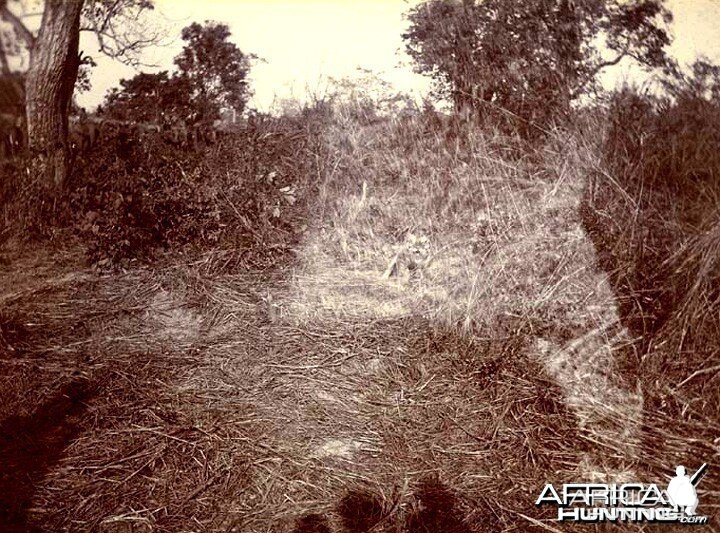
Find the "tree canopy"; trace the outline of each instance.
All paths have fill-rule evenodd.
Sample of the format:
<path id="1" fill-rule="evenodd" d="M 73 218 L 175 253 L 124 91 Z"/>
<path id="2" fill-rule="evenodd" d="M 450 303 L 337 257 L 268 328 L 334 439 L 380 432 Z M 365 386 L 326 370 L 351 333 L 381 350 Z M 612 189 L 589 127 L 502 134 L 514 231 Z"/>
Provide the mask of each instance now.
<path id="1" fill-rule="evenodd" d="M 659 0 L 429 0 L 413 8 L 409 15 L 410 26 L 404 37 L 408 53 L 415 61 L 416 70 L 434 78 L 439 95 L 451 98 L 457 110 L 476 113 L 490 107 L 501 108 L 530 121 L 548 120 L 548 114 L 567 109 L 572 100 L 595 89 L 598 72 L 629 57 L 645 67 L 661 67 L 669 64 L 664 49 L 671 42 L 666 28 L 672 16 Z"/>
<path id="2" fill-rule="evenodd" d="M 134 120 L 142 122 L 159 122 L 163 113 L 174 117 L 190 113 L 190 89 L 187 79 L 169 75 L 167 70 L 157 73 L 141 73 L 130 79 L 121 79 L 120 87 L 111 89 L 106 96 L 104 106 L 107 115 L 119 120 Z"/>
<path id="3" fill-rule="evenodd" d="M 164 120 L 172 121 L 181 118 L 191 123 L 208 123 L 218 118 L 222 109 L 233 109 L 241 113 L 250 95 L 246 77 L 249 71 L 249 58 L 234 44 L 228 40 L 231 35 L 227 25 L 208 22 L 204 25 L 194 23 L 182 30 L 182 37 L 186 44 L 175 60 L 177 71 L 171 74 L 166 71 L 155 74 L 141 73 L 129 80 L 121 80 L 120 87 L 110 91 L 106 97 L 104 105 L 107 114 L 115 118 L 143 121 L 159 121 L 162 115 Z"/>
<path id="4" fill-rule="evenodd" d="M 250 68 L 250 57 L 245 55 L 236 45 L 228 40 L 231 34 L 227 25 L 207 21 L 204 25 L 194 23 L 183 29 L 181 36 L 186 43 L 181 53 L 175 60 L 178 70 L 178 75 L 187 79 L 192 90 L 192 98 L 198 121 L 210 121 L 218 118 L 222 109 L 231 109 L 242 112 L 249 97 L 249 87 L 246 79 Z"/>

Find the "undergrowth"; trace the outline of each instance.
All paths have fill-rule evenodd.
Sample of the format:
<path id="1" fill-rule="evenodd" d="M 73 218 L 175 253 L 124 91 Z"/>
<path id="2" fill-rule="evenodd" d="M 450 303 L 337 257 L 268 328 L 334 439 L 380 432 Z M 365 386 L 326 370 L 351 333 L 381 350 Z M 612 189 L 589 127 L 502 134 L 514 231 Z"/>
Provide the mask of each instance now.
<path id="1" fill-rule="evenodd" d="M 90 262 L 104 266 L 125 266 L 135 261 L 148 262 L 167 252 L 189 255 L 210 251 L 222 256 L 223 268 L 271 266 L 282 257 L 296 240 L 315 171 L 318 146 L 312 124 L 292 120 L 258 117 L 243 127 L 222 136 L 218 142 L 195 149 L 173 143 L 159 136 L 110 129 L 89 151 L 75 154 L 71 176 L 59 192 L 49 191 L 24 160 L 5 163 L 2 196 L 5 237 L 18 236 L 25 241 L 62 240 L 74 233 L 85 246 Z"/>

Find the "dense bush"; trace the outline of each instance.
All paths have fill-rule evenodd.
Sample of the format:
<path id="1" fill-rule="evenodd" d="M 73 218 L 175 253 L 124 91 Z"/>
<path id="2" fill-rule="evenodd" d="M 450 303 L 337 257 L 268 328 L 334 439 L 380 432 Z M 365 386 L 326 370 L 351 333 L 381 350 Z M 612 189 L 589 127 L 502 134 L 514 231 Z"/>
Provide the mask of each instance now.
<path id="1" fill-rule="evenodd" d="M 509 2 L 505 0 L 485 0 L 481 2 L 449 2 L 442 0 L 427 0 L 419 3 L 408 13 L 409 28 L 403 36 L 408 54 L 414 60 L 416 71 L 432 78 L 437 95 L 452 100 L 456 111 L 482 117 L 529 137 L 541 136 L 572 115 L 572 102 L 585 95 L 593 95 L 598 86 L 598 76 L 604 69 L 625 59 L 653 68 L 668 66 L 664 49 L 670 42 L 667 26 L 672 18 L 670 11 L 658 0 L 635 2 L 615 0 L 598 0 L 590 2 L 542 1 Z"/>
<path id="2" fill-rule="evenodd" d="M 243 264 L 266 265 L 282 254 L 295 239 L 313 170 L 314 133 L 298 122 L 259 118 L 233 132 L 224 134 L 217 142 L 196 148 L 175 145 L 161 135 L 151 135 L 121 131 L 107 132 L 92 150 L 76 156 L 72 175 L 58 196 L 48 201 L 38 201 L 50 196 L 17 161 L 4 192 L 5 212 L 13 214 L 15 230 L 20 229 L 26 237 L 51 237 L 59 231 L 70 230 L 78 234 L 87 246 L 91 261 L 103 264 L 150 259 L 164 250 L 187 251 L 225 250 Z"/>

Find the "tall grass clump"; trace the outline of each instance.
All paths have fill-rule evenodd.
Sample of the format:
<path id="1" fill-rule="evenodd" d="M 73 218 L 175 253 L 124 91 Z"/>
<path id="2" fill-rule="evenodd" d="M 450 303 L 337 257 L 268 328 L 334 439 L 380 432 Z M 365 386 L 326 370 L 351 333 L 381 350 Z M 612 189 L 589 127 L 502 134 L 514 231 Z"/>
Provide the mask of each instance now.
<path id="1" fill-rule="evenodd" d="M 678 77 L 668 82 L 666 95 L 659 98 L 632 88 L 624 88 L 612 96 L 603 156 L 603 171 L 597 173 L 586 195 L 585 225 L 597 248 L 601 265 L 609 274 L 620 304 L 624 321 L 638 339 L 638 350 L 626 362 L 626 370 L 638 377 L 643 386 L 648 409 L 658 418 L 666 417 L 677 429 L 687 422 L 700 443 L 702 435 L 716 435 L 720 413 L 720 104 L 717 69 L 698 62 L 691 75 Z"/>
<path id="2" fill-rule="evenodd" d="M 569 330 L 579 326 L 579 313 L 570 310 L 575 299 L 567 293 L 558 298 L 558 289 L 572 286 L 561 280 L 570 274 L 576 251 L 584 262 L 586 250 L 577 249 L 576 200 L 581 189 L 579 174 L 570 171 L 589 148 L 576 142 L 569 133 L 557 130 L 533 141 L 488 125 L 484 127 L 428 107 L 390 116 L 365 116 L 362 109 L 346 103 L 334 107 L 323 131 L 324 160 L 314 220 L 317 227 L 299 253 L 298 307 L 292 310 L 295 318 L 355 317 L 382 319 L 413 315 L 426 317 L 439 326 L 465 332 L 501 332 L 556 330 L 555 324 L 574 315 Z"/>

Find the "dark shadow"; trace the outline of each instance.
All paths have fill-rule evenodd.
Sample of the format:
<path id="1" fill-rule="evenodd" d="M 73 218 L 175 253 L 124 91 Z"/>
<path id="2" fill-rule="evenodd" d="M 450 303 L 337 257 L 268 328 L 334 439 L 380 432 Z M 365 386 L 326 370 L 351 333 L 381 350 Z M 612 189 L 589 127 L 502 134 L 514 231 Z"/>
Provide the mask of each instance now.
<path id="1" fill-rule="evenodd" d="M 633 222 L 638 226 L 634 229 L 629 221 L 624 224 L 617 223 L 626 213 L 614 212 L 619 202 L 618 198 L 590 199 L 586 197 L 581 204 L 580 211 L 583 228 L 593 244 L 597 255 L 597 267 L 606 273 L 615 297 L 623 326 L 627 327 L 633 336 L 640 339 L 639 349 L 642 354 L 646 351 L 651 340 L 664 325 L 675 310 L 678 297 L 672 290 L 671 272 L 666 263 L 671 254 L 670 243 L 673 237 L 665 233 L 661 227 L 653 222 L 652 215 L 645 212 L 648 207 L 640 203 Z M 608 196 L 620 194 L 614 191 L 602 190 L 602 194 Z"/>
<path id="2" fill-rule="evenodd" d="M 445 485 L 436 478 L 426 478 L 420 481 L 419 488 L 415 494 L 416 504 L 406 520 L 406 530 L 410 533 L 426 533 L 442 531 L 448 533 L 470 533 L 471 531 L 460 511 L 456 507 L 456 497 Z"/>
<path id="3" fill-rule="evenodd" d="M 342 524 L 347 531 L 354 533 L 360 533 L 368 531 L 378 523 L 384 517 L 384 507 L 382 501 L 375 495 L 368 491 L 360 490 L 354 490 L 347 493 L 339 502 L 336 509 L 342 520 Z"/>
<path id="4" fill-rule="evenodd" d="M 80 430 L 77 418 L 86 410 L 86 403 L 96 392 L 86 380 L 77 379 L 66 384 L 29 416 L 9 416 L 0 425 L 0 531 L 28 531 L 27 512 L 38 483 L 53 465 L 57 463 L 67 445 L 77 437 Z"/>
<path id="5" fill-rule="evenodd" d="M 326 518 L 323 515 L 316 513 L 311 513 L 300 518 L 297 522 L 293 533 L 332 533 Z"/>

